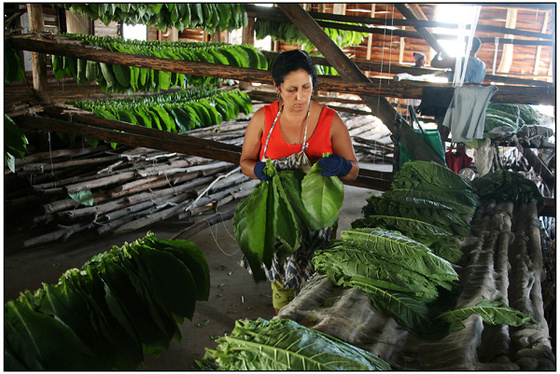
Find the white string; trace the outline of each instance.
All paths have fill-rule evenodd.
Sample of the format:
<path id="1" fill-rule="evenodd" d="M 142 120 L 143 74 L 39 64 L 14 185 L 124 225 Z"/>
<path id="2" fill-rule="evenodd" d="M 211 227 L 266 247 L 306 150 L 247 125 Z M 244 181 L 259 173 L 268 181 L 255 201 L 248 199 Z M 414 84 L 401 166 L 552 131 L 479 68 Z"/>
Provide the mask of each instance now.
<path id="1" fill-rule="evenodd" d="M 202 192 L 200 194 L 193 202 L 192 204 L 187 207 L 184 211 L 186 212 L 194 206 L 211 188 L 220 180 L 231 175 L 232 174 L 239 171 L 242 168 L 238 167 L 225 174 L 218 177 Z"/>
<path id="2" fill-rule="evenodd" d="M 208 228 L 214 240 L 216 245 L 218 248 L 224 255 L 228 256 L 232 256 L 238 253 L 240 249 L 239 246 L 236 251 L 230 254 L 225 252 L 220 245 L 214 233 L 211 228 L 213 226 L 207 221 L 209 220 L 205 220 L 209 227 Z M 221 213 L 217 212 L 222 218 L 222 222 L 227 232 L 231 238 L 235 240 L 235 237 L 233 237 L 227 228 L 223 219 L 223 217 Z M 219 230 L 216 230 L 216 236 L 218 231 Z"/>

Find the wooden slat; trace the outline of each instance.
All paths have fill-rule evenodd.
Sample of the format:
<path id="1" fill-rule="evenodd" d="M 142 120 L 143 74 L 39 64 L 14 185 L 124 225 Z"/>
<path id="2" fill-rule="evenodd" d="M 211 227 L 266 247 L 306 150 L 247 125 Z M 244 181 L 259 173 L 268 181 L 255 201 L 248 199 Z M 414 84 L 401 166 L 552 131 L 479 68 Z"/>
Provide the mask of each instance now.
<path id="1" fill-rule="evenodd" d="M 272 85 L 272 79 L 269 72 L 264 70 L 236 67 L 209 63 L 166 59 L 149 56 L 122 53 L 54 41 L 60 39 L 40 39 L 33 35 L 8 37 L 6 39 L 14 48 L 64 56 L 69 56 L 113 64 L 147 68 L 157 70 L 214 77 L 266 84 Z M 356 82 L 347 82 L 338 77 L 321 76 L 316 89 L 363 95 L 369 95 L 375 98 L 376 112 L 378 98 L 392 97 L 418 99 L 422 97 L 422 85 L 428 85 L 449 86 L 451 84 L 440 84 L 410 81 L 406 82 L 395 82 L 391 79 Z M 499 89 L 492 98 L 492 102 L 534 104 L 555 105 L 555 87 L 529 87 L 499 86 Z M 386 126 L 394 121 L 394 117 L 382 119 Z"/>

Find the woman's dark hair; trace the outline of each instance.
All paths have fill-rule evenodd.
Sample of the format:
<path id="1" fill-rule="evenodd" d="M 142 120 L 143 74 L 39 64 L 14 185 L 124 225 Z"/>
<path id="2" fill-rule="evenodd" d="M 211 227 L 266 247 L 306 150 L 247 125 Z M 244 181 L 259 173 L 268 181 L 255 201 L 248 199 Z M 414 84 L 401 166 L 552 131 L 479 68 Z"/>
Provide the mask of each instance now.
<path id="1" fill-rule="evenodd" d="M 286 76 L 290 73 L 298 70 L 303 69 L 309 74 L 312 79 L 313 87 L 316 84 L 317 74 L 315 66 L 307 52 L 296 49 L 280 53 L 272 63 L 272 75 L 275 85 L 279 86 L 283 83 Z"/>

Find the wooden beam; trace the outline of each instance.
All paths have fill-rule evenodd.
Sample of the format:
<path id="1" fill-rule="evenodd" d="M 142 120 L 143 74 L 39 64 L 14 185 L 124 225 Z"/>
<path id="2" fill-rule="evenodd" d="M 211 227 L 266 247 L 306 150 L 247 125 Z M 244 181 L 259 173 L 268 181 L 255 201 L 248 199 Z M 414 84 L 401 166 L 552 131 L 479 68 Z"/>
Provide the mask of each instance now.
<path id="1" fill-rule="evenodd" d="M 414 26 L 417 31 L 430 46 L 437 52 L 443 51 L 443 48 L 436 39 L 427 28 L 424 27 Z M 402 15 L 408 20 L 418 20 L 412 11 L 408 8 L 406 4 L 399 3 L 395 3 L 393 6 L 397 8 Z"/>
<path id="2" fill-rule="evenodd" d="M 229 145 L 210 140 L 202 139 L 190 136 L 168 133 L 118 121 L 97 118 L 97 124 L 86 124 L 75 121 L 71 122 L 52 118 L 23 115 L 13 119 L 18 125 L 52 131 L 57 131 L 89 138 L 103 140 L 134 147 L 144 147 L 186 154 L 239 164 L 239 160 L 241 153 L 241 146 L 236 152 L 230 149 Z M 117 128 L 121 131 L 113 131 Z"/>
<path id="3" fill-rule="evenodd" d="M 381 18 L 341 15 L 309 11 L 309 15 L 316 20 L 326 20 L 349 23 L 366 24 L 370 24 L 384 26 L 386 25 L 386 19 Z M 514 29 L 490 25 L 477 25 L 477 31 L 492 32 L 502 34 L 507 34 L 546 39 L 550 41 L 554 41 L 554 34 L 539 33 L 531 31 Z M 458 29 L 459 25 L 455 23 L 451 23 L 416 19 L 417 20 L 407 19 L 394 19 L 390 21 L 392 26 L 402 26 L 432 28 L 443 28 Z M 274 8 L 266 8 L 249 5 L 244 5 L 249 15 L 258 18 L 275 20 L 281 22 L 285 22 L 285 17 Z M 415 38 L 423 38 L 417 33 L 413 31 L 411 35 L 416 35 Z M 333 28 L 338 28 L 337 24 L 331 23 Z M 439 39 L 442 35 L 433 34 Z M 412 37 L 414 36 L 403 35 L 402 36 Z"/>
<path id="4" fill-rule="evenodd" d="M 48 102 L 48 88 L 46 58 L 45 54 L 36 52 L 32 52 L 32 65 L 33 87 L 35 96 L 44 102 Z M 30 31 L 33 33 L 42 33 L 44 29 L 44 25 L 42 3 L 30 3 L 26 5 L 30 23 Z"/>
<path id="5" fill-rule="evenodd" d="M 13 36 L 6 39 L 14 48 L 64 56 L 69 56 L 94 61 L 181 73 L 260 83 L 272 85 L 272 79 L 269 71 L 201 62 L 167 59 L 150 56 L 129 54 L 109 51 L 99 48 L 86 47 L 77 42 L 60 42 L 61 38 L 53 37 L 40 39 L 32 34 L 22 36 Z M 375 107 L 374 111 L 378 113 L 385 97 L 420 99 L 423 85 L 449 86 L 451 84 L 442 84 L 412 81 L 396 82 L 391 79 L 377 79 L 372 82 L 360 72 L 363 78 L 368 79 L 360 82 L 350 82 L 343 80 L 339 77 L 321 76 L 317 85 L 317 89 L 334 91 L 359 95 L 368 95 L 373 97 L 371 105 Z M 492 98 L 494 102 L 555 105 L 555 86 L 541 87 L 519 87 L 503 85 Z M 392 124 L 396 118 L 385 114 L 385 120 Z M 344 59 L 348 58 L 342 53 Z M 380 103 L 378 107 L 378 96 Z"/>
<path id="6" fill-rule="evenodd" d="M 518 78 L 506 76 L 487 74 L 485 77 L 485 82 L 504 83 L 510 85 L 521 85 L 547 87 L 554 88 L 554 84 L 541 80 Z M 391 65 L 391 73 L 397 74 L 400 73 L 408 73 L 412 75 L 418 75 L 437 74 L 442 72 L 442 70 L 428 67 L 418 68 L 411 66 L 406 66 L 395 64 Z M 353 58 L 352 61 L 363 71 L 381 71 L 383 66 L 381 63 L 370 61 L 363 59 Z M 330 66 L 329 62 L 325 58 L 315 57 L 311 57 L 315 64 Z M 263 51 L 267 58 L 274 59 L 279 53 L 273 52 Z"/>
<path id="7" fill-rule="evenodd" d="M 319 50 L 337 71 L 344 80 L 349 82 L 371 84 L 371 82 L 364 74 L 338 47 L 309 15 L 302 7 L 296 4 L 281 3 L 277 5 Z M 401 142 L 413 156 L 417 160 L 433 161 L 443 165 L 444 162 L 431 147 L 426 147 L 424 142 L 420 137 L 391 105 L 385 97 L 369 95 L 362 95 L 362 98 L 366 104 L 379 119 L 393 132 L 399 131 L 395 124 L 398 119 L 401 122 L 400 131 Z"/>
<path id="8" fill-rule="evenodd" d="M 317 24 L 322 27 L 368 33 L 373 34 L 387 34 L 388 30 L 384 27 L 370 27 L 360 26 L 353 24 L 316 20 Z M 554 42 L 551 35 L 539 33 L 532 33 L 530 37 L 538 37 L 544 40 L 522 40 L 510 38 L 499 38 L 500 44 L 531 45 L 554 46 Z M 391 20 L 391 26 L 404 26 L 433 27 L 439 27 L 437 22 L 430 21 L 410 20 L 396 20 Z M 250 12 L 249 15 L 262 19 L 280 22 L 290 22 L 287 18 L 276 13 L 271 13 L 271 8 L 257 8 L 267 10 L 256 13 Z M 397 36 L 418 39 L 425 39 L 418 31 L 393 29 L 390 31 L 393 36 Z M 317 13 L 329 15 L 321 18 L 324 19 L 338 17 L 350 17 L 347 19 L 342 18 L 339 22 L 350 22 L 355 16 L 348 16 L 334 15 L 326 13 Z M 456 39 L 456 35 L 446 34 L 431 34 L 438 40 L 447 40 Z M 519 30 L 504 28 L 498 28 L 493 32 L 506 31 L 512 35 L 516 35 L 520 34 Z M 484 37 L 480 36 L 481 43 L 494 43 L 495 37 Z M 378 19 L 375 23 L 385 26 L 386 20 L 382 19 Z M 480 25 L 476 30 L 483 31 L 485 25 Z M 362 19 L 369 20 L 365 17 L 357 17 Z M 310 14 L 317 14 L 315 11 Z M 455 24 L 446 24 L 450 26 Z"/>

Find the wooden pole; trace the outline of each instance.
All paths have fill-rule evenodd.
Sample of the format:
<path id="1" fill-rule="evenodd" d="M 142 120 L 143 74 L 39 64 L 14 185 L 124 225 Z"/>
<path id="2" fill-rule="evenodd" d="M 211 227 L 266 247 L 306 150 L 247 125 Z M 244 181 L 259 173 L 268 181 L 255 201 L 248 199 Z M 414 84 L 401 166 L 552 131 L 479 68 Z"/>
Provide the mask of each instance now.
<path id="1" fill-rule="evenodd" d="M 48 86 L 47 77 L 46 56 L 42 53 L 32 52 L 32 67 L 33 83 L 34 95 L 42 101 L 49 102 L 47 86 Z M 44 29 L 44 25 L 42 3 L 27 3 L 27 9 L 30 22 L 30 32 L 39 34 L 42 33 Z"/>
<path id="2" fill-rule="evenodd" d="M 117 132 L 109 128 L 64 121 L 42 117 L 33 117 L 24 115 L 17 118 L 16 121 L 19 125 L 55 131 L 59 131 L 84 137 L 92 137 L 100 140 L 104 140 L 135 147 L 141 146 L 168 151 L 177 152 L 220 160 L 238 164 L 241 153 L 241 147 L 231 146 L 209 140 L 200 139 L 184 135 L 172 134 L 170 133 L 166 135 L 176 135 L 175 139 L 167 138 L 163 141 L 160 135 L 162 132 L 156 129 L 153 135 L 136 132 L 137 129 L 152 130 L 138 126 L 128 124 L 130 132 Z M 121 128 L 126 128 L 126 123 L 116 124 Z M 233 151 L 230 147 L 236 147 L 238 151 Z M 113 122 L 121 122 L 119 121 L 105 120 Z"/>
<path id="3" fill-rule="evenodd" d="M 31 35 L 7 37 L 13 48 L 66 56 L 113 64 L 131 66 L 180 73 L 231 79 L 272 85 L 272 79 L 269 71 L 247 68 L 243 68 L 203 62 L 173 60 L 149 56 L 112 52 L 101 49 L 94 49 L 72 43 L 63 43 L 50 40 L 40 40 Z M 391 79 L 356 82 L 347 82 L 339 77 L 321 77 L 316 89 L 335 91 L 360 95 L 377 95 L 387 97 L 409 98 L 418 99 L 422 98 L 422 86 L 430 83 L 409 81 L 405 83 L 395 82 Z M 504 85 L 492 96 L 492 102 L 555 105 L 555 91 L 554 84 L 547 87 L 517 87 Z M 431 85 L 445 86 L 447 84 L 436 84 Z M 375 98 L 375 108 L 377 108 L 377 98 Z M 390 122 L 395 120 L 391 117 Z"/>

